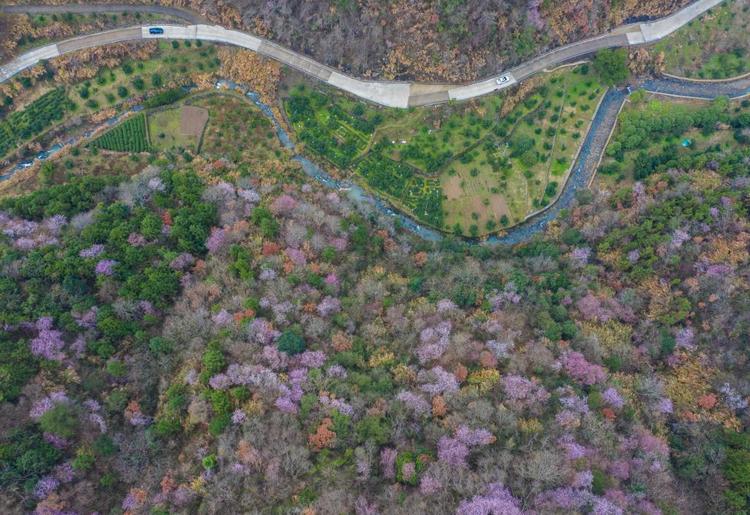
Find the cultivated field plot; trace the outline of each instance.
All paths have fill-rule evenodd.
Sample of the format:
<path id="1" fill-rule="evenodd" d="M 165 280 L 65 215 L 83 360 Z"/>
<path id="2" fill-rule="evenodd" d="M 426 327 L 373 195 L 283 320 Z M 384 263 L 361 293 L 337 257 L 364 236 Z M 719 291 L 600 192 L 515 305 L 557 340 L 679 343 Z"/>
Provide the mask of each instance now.
<path id="1" fill-rule="evenodd" d="M 598 171 L 598 180 L 604 183 L 628 183 L 645 180 L 652 174 L 674 168 L 693 169 L 696 156 L 700 157 L 699 167 L 705 168 L 712 159 L 712 153 L 725 153 L 750 143 L 750 101 L 730 101 L 720 98 L 712 102 L 674 99 L 666 100 L 653 98 L 641 90 L 630 96 L 630 101 L 622 111 L 614 135 L 605 152 L 605 156 Z"/>
<path id="2" fill-rule="evenodd" d="M 0 120 L 0 159 L 18 145 L 28 139 L 38 135 L 48 129 L 54 124 L 63 119 L 65 113 L 74 107 L 66 95 L 64 88 L 58 87 L 44 94 L 23 109 L 12 113 L 4 119 Z"/>
<path id="3" fill-rule="evenodd" d="M 726 0 L 672 35 L 656 44 L 653 51 L 665 53 L 665 71 L 680 76 L 704 79 L 720 79 L 733 77 L 750 72 L 750 41 L 748 34 L 750 19 L 750 0 Z"/>
<path id="4" fill-rule="evenodd" d="M 184 105 L 179 107 L 151 113 L 148 117 L 148 125 L 151 142 L 154 147 L 162 150 L 173 149 L 181 149 L 188 150 L 194 153 L 198 152 L 202 134 L 210 115 L 206 108 Z"/>
<path id="5" fill-rule="evenodd" d="M 293 88 L 284 103 L 287 115 L 299 138 L 308 148 L 343 170 L 349 170 L 364 180 L 366 184 L 423 222 L 439 229 L 465 235 L 481 236 L 521 222 L 527 215 L 550 204 L 564 183 L 604 90 L 584 65 L 574 69 L 553 73 L 519 103 L 504 105 L 509 98 L 503 95 L 488 96 L 472 102 L 438 107 L 403 110 L 373 107 L 338 93 L 298 86 Z"/>
<path id="6" fill-rule="evenodd" d="M 146 122 L 146 116 L 141 113 L 122 122 L 99 137 L 91 143 L 91 147 L 118 152 L 143 152 L 149 150 L 150 147 Z"/>
<path id="7" fill-rule="evenodd" d="M 215 159 L 224 158 L 239 164 L 239 173 L 244 175 L 263 173 L 281 173 L 286 170 L 280 157 L 284 151 L 269 120 L 253 105 L 246 99 L 231 93 L 216 93 L 189 100 L 192 105 L 206 109 L 211 113 L 203 135 L 203 142 L 200 150 L 202 155 Z"/>
<path id="8" fill-rule="evenodd" d="M 382 115 L 375 110 L 369 109 L 364 103 L 350 100 L 338 94 L 333 102 L 331 97 L 320 92 L 300 86 L 295 89 L 285 104 L 287 114 L 292 124 L 307 147 L 324 156 L 336 166 L 343 169 L 347 168 L 367 147 L 376 126 L 382 122 Z"/>

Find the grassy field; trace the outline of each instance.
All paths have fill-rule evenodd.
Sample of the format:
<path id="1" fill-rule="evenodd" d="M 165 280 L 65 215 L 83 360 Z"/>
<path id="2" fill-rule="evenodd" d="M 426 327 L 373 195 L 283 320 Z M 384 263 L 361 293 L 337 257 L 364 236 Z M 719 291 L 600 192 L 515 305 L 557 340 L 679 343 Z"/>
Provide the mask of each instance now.
<path id="1" fill-rule="evenodd" d="M 368 186 L 423 222 L 449 232 L 477 236 L 492 233 L 520 222 L 529 214 L 551 203 L 562 186 L 604 90 L 585 66 L 548 75 L 538 88 L 514 106 L 503 107 L 509 99 L 503 95 L 487 96 L 472 102 L 431 108 L 416 108 L 405 110 L 376 108 L 336 92 L 325 92 L 305 86 L 293 87 L 284 102 L 285 111 L 301 143 L 340 169 L 360 177 Z"/>
<path id="2" fill-rule="evenodd" d="M 665 72 L 681 76 L 704 79 L 720 79 L 733 77 L 750 72 L 750 40 L 748 36 L 748 25 L 750 21 L 750 0 L 727 0 L 698 19 L 694 20 L 671 36 L 655 44 L 654 51 L 663 52 L 665 57 Z"/>
<path id="3" fill-rule="evenodd" d="M 152 113 L 148 117 L 148 126 L 151 143 L 156 149 L 185 149 L 194 153 L 198 153 L 201 136 L 209 116 L 207 109 L 184 105 L 178 108 L 169 109 Z"/>
<path id="4" fill-rule="evenodd" d="M 712 102 L 673 99 L 663 100 L 638 91 L 631 96 L 620 116 L 617 127 L 607 148 L 596 179 L 603 184 L 629 183 L 636 180 L 644 180 L 651 174 L 673 168 L 690 168 L 698 155 L 704 160 L 703 167 L 710 161 L 712 152 L 722 152 L 750 143 L 750 101 L 731 101 L 722 98 Z"/>

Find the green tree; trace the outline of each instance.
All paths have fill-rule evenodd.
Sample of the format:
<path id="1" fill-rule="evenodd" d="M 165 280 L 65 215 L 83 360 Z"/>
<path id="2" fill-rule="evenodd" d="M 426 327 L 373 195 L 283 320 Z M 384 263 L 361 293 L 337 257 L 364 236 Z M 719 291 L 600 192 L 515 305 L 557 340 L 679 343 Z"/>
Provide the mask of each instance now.
<path id="1" fill-rule="evenodd" d="M 75 435 L 78 427 L 78 418 L 73 408 L 68 403 L 59 403 L 44 413 L 40 419 L 40 425 L 43 431 L 61 436 L 65 438 L 69 438 Z"/>
<path id="2" fill-rule="evenodd" d="M 628 67 L 628 56 L 625 49 L 604 49 L 597 52 L 593 62 L 594 69 L 605 84 L 612 85 L 624 83 L 629 77 L 630 73 Z"/>
<path id="3" fill-rule="evenodd" d="M 277 344 L 277 349 L 290 355 L 295 355 L 303 352 L 306 347 L 303 339 L 298 332 L 291 330 L 286 330 L 279 338 Z"/>

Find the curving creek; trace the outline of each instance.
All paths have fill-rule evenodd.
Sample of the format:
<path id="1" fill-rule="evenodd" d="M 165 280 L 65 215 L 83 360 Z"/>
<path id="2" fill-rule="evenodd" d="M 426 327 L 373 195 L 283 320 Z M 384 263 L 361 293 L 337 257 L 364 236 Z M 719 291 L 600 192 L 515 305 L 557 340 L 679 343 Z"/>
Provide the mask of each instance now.
<path id="1" fill-rule="evenodd" d="M 610 135 L 616 123 L 619 112 L 630 91 L 611 88 L 605 94 L 595 115 L 567 181 L 556 201 L 543 211 L 529 216 L 524 222 L 507 230 L 503 236 L 494 236 L 481 240 L 467 240 L 473 243 L 504 244 L 512 245 L 525 241 L 541 231 L 565 209 L 571 206 L 578 190 L 587 188 L 593 177 Z M 391 207 L 388 203 L 375 197 L 354 182 L 336 180 L 315 163 L 297 152 L 293 157 L 309 177 L 329 188 L 337 190 L 359 205 L 369 205 L 380 213 L 396 221 L 405 229 L 426 240 L 439 241 L 444 237 L 441 233 L 423 226 L 413 219 Z M 690 98 L 713 99 L 722 96 L 739 98 L 750 94 L 750 77 L 724 82 L 697 82 L 672 78 L 647 79 L 638 83 L 638 87 L 653 93 Z M 294 143 L 269 106 L 260 101 L 259 95 L 245 86 L 226 80 L 219 80 L 217 88 L 225 87 L 243 94 L 258 107 L 274 126 L 277 135 L 283 146 L 295 152 Z M 34 158 L 18 164 L 8 174 L 0 176 L 0 180 L 6 180 L 16 173 L 33 165 L 35 161 L 45 160 L 60 151 L 64 146 L 75 145 L 92 136 L 96 132 L 92 129 L 38 153 Z M 138 105 L 104 122 L 104 126 L 113 126 L 130 113 L 143 110 L 143 106 Z"/>

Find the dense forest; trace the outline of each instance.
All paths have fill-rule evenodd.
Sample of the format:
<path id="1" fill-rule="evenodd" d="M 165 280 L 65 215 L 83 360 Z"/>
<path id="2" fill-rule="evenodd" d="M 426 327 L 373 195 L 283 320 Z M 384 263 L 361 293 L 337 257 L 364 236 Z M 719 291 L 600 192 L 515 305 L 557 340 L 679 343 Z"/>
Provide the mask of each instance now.
<path id="1" fill-rule="evenodd" d="M 150 166 L 133 178 L 80 179 L 3 201 L 0 285 L 2 332 L 0 479 L 6 510 L 45 513 L 100 511 L 138 513 L 291 511 L 309 513 L 561 513 L 738 513 L 747 509 L 750 441 L 747 431 L 748 251 L 748 150 L 707 153 L 607 195 L 581 192 L 576 206 L 542 236 L 514 248 L 420 241 L 317 185 L 244 177 L 231 182 L 197 175 L 186 162 L 177 167 Z"/>

